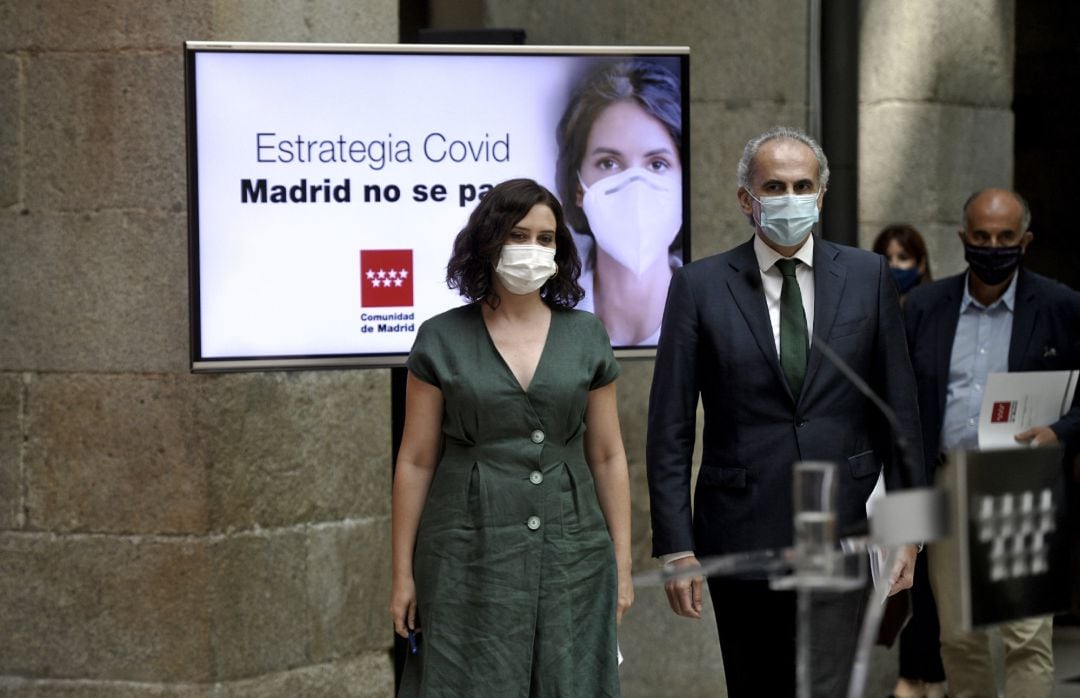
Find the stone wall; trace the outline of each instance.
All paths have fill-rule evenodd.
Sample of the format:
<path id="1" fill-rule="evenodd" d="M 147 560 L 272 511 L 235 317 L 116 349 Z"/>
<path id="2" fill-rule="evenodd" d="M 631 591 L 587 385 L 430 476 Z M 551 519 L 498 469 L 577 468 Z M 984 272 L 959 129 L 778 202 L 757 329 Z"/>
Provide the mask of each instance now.
<path id="1" fill-rule="evenodd" d="M 391 694 L 390 630 L 385 608 L 389 577 L 389 383 L 387 371 L 191 375 L 188 370 L 187 231 L 182 44 L 188 39 L 390 42 L 397 40 L 397 3 L 287 2 L 185 0 L 166 4 L 126 0 L 0 0 L 0 286 L 0 695 L 24 697 L 261 696 L 387 696 Z"/>
<path id="2" fill-rule="evenodd" d="M 133 0 L 0 0 L 0 245 L 0 696 L 91 697 L 390 696 L 389 628 L 384 608 L 389 581 L 389 379 L 384 370 L 192 376 L 188 371 L 187 276 L 182 41 L 188 39 L 392 42 L 397 40 L 397 2 L 181 0 L 164 5 Z M 927 232 L 938 275 L 959 269 L 960 249 L 949 245 L 963 197 L 974 187 L 1011 181 L 1012 0 L 948 3 L 863 0 L 861 10 L 860 240 L 867 246 L 881 224 L 906 219 Z M 695 259 L 727 249 L 752 234 L 736 205 L 734 168 L 745 140 L 771 124 L 807 124 L 809 18 L 802 3 L 668 0 L 476 0 L 442 12 L 453 0 L 433 0 L 432 18 L 448 16 L 461 26 L 522 27 L 530 44 L 665 44 L 691 46 L 692 236 Z M 624 696 L 722 696 L 722 669 L 710 610 L 699 624 L 672 616 L 661 589 L 644 587 L 621 629 Z M 651 363 L 625 361 L 619 385 L 621 418 L 633 482 L 635 566 L 651 568 L 644 442 Z M 895 655 L 878 652 L 870 694 L 887 694 L 895 674 Z"/>
<path id="3" fill-rule="evenodd" d="M 921 0 L 897 3 L 886 0 L 862 0 L 860 64 L 859 201 L 860 244 L 869 248 L 880 229 L 891 222 L 908 222 L 921 231 L 926 241 L 935 279 L 956 273 L 965 268 L 962 245 L 955 235 L 961 224 L 961 205 L 974 190 L 989 186 L 1012 187 L 1013 131 L 1014 0 L 979 0 L 959 4 Z"/>

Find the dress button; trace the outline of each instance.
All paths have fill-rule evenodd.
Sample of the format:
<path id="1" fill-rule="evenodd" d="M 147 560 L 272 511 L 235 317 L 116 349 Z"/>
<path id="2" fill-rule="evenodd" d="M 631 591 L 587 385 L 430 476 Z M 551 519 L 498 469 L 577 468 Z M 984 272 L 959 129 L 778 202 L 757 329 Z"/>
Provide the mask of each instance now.
<path id="1" fill-rule="evenodd" d="M 539 529 L 541 525 L 541 521 L 539 517 L 535 516 L 531 516 L 527 521 L 527 527 L 531 530 L 535 530 Z"/>
<path id="2" fill-rule="evenodd" d="M 531 472 L 529 478 L 531 483 L 535 485 L 540 485 L 543 481 L 543 474 L 538 470 Z"/>
<path id="3" fill-rule="evenodd" d="M 539 429 L 535 429 L 531 434 L 531 439 L 534 443 L 539 444 L 544 441 L 545 435 L 543 431 Z"/>

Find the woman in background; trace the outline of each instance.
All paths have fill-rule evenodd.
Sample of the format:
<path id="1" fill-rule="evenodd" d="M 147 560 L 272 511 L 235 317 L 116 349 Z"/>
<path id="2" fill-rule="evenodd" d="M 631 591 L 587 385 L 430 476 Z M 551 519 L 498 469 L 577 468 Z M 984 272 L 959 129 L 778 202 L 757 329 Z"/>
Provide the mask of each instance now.
<path id="1" fill-rule="evenodd" d="M 581 283 L 586 295 L 579 308 L 596 313 L 616 346 L 656 344 L 672 270 L 681 265 L 681 232 L 683 217 L 681 150 L 682 122 L 679 80 L 660 64 L 634 58 L 605 66 L 584 80 L 574 93 L 557 127 L 558 157 L 556 175 L 558 192 L 566 208 L 567 220 L 575 232 L 583 264 Z"/>
<path id="2" fill-rule="evenodd" d="M 945 674 L 940 655 L 940 630 L 936 605 L 929 582 L 926 552 L 918 554 L 913 585 L 910 592 L 912 616 L 900 634 L 899 661 L 899 677 L 891 695 L 897 698 L 943 698 L 946 694 Z M 930 264 L 926 246 L 921 234 L 912 226 L 905 224 L 894 224 L 884 228 L 874 241 L 873 251 L 886 257 L 902 301 L 908 292 L 916 286 L 931 281 Z"/>
<path id="3" fill-rule="evenodd" d="M 927 249 L 921 234 L 912 226 L 905 224 L 894 224 L 883 228 L 873 243 L 873 251 L 886 257 L 895 282 L 902 299 L 915 286 L 932 280 Z"/>
<path id="4" fill-rule="evenodd" d="M 616 624 L 633 600 L 630 563 L 630 514 L 628 472 L 617 415 L 615 380 L 619 372 L 608 337 L 595 315 L 571 309 L 583 295 L 577 280 L 581 264 L 556 197 L 535 182 L 519 178 L 499 184 L 483 198 L 455 240 L 446 281 L 471 303 L 433 317 L 421 325 L 408 360 L 405 427 L 393 487 L 393 577 L 390 609 L 396 632 L 416 647 L 408 654 L 399 696 L 619 696 Z"/>

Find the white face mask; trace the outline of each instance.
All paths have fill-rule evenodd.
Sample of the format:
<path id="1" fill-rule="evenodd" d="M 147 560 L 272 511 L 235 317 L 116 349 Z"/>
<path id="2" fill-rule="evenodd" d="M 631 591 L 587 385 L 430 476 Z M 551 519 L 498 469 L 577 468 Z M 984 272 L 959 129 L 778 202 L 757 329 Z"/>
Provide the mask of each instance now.
<path id="1" fill-rule="evenodd" d="M 584 193 L 582 206 L 597 245 L 620 264 L 640 276 L 660 257 L 665 256 L 682 225 L 682 194 L 680 178 L 653 174 L 640 167 L 636 167 L 597 181 L 590 188 L 581 183 Z"/>
<path id="2" fill-rule="evenodd" d="M 519 245 L 507 244 L 502 247 L 495 271 L 503 285 L 508 291 L 516 295 L 524 295 L 539 290 L 558 270 L 555 260 L 555 248 L 535 245 Z"/>
<path id="3" fill-rule="evenodd" d="M 819 193 L 803 195 L 787 195 L 757 198 L 747 190 L 748 195 L 759 204 L 759 217 L 758 226 L 769 239 L 778 245 L 788 247 L 798 245 L 808 236 L 819 217 L 818 201 Z"/>

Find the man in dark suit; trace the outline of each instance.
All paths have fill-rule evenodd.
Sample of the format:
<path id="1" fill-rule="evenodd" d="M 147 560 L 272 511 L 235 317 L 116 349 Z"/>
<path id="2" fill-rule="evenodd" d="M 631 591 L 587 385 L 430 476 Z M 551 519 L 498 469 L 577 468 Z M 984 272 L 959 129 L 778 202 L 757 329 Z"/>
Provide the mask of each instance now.
<path id="1" fill-rule="evenodd" d="M 912 290 L 905 305 L 906 332 L 917 382 L 926 463 L 932 471 L 943 451 L 977 448 L 978 419 L 986 377 L 993 372 L 1080 369 L 1080 293 L 1020 267 L 1021 258 L 1032 239 L 1028 206 L 1017 193 L 1001 189 L 987 189 L 974 193 L 963 206 L 964 225 L 959 234 L 970 267 L 963 273 Z M 957 600 L 948 582 L 955 576 L 954 563 L 939 546 L 930 546 L 928 569 L 941 620 L 941 652 L 952 697 L 997 695 L 987 637 L 984 632 L 962 633 L 955 622 Z M 1005 649 L 1006 695 L 1049 696 L 1053 688 L 1052 619 L 1045 616 L 1002 626 L 1001 633 Z M 1017 433 L 1016 440 L 1036 445 L 1065 441 L 1067 453 L 1074 454 L 1080 441 L 1080 405 L 1075 404 L 1060 421 Z"/>
<path id="2" fill-rule="evenodd" d="M 837 464 L 837 526 L 840 533 L 865 521 L 865 503 L 883 466 L 889 489 L 924 484 L 924 471 L 915 464 L 921 451 L 915 393 L 897 293 L 883 256 L 834 244 L 811 234 L 824 197 L 829 165 L 819 145 L 800 131 L 779 126 L 749 141 L 739 164 L 738 202 L 756 232 L 751 240 L 727 252 L 688 265 L 675 273 L 669 290 L 650 398 L 647 458 L 655 555 L 679 569 L 698 565 L 697 557 L 790 546 L 793 542 L 792 465 L 799 460 L 823 460 Z M 791 592 L 772 592 L 766 579 L 710 579 L 708 584 L 717 619 L 729 696 L 794 694 L 795 601 Z M 843 695 L 858 627 L 862 593 L 823 613 L 817 629 L 829 639 L 813 647 L 816 695 Z M 823 340 L 895 410 L 915 458 L 899 459 L 888 426 L 876 408 L 819 350 Z M 701 578 L 669 581 L 666 588 L 671 607 L 679 616 L 701 617 Z M 702 459 L 691 513 L 691 465 L 699 395 L 705 408 Z M 895 592 L 911 585 L 916 547 L 905 545 L 891 579 Z"/>

